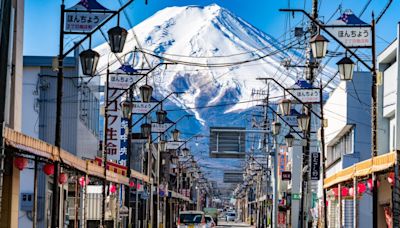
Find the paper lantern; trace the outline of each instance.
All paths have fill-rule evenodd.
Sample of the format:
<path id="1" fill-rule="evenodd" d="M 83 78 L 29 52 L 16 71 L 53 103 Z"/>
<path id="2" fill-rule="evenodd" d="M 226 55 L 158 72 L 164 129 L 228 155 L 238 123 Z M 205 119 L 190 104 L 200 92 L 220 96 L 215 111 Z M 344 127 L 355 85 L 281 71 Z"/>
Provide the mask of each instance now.
<path id="1" fill-rule="evenodd" d="M 365 192 L 366 190 L 366 185 L 365 184 L 361 182 L 362 183 L 358 183 L 357 189 L 358 187 L 357 192 L 361 194 Z"/>
<path id="2" fill-rule="evenodd" d="M 332 191 L 334 196 L 337 197 L 338 195 L 338 188 L 333 188 Z"/>
<path id="3" fill-rule="evenodd" d="M 341 190 L 341 195 L 344 197 L 348 196 L 349 192 L 349 189 L 346 187 L 342 187 Z"/>
<path id="4" fill-rule="evenodd" d="M 28 159 L 21 157 L 16 157 L 14 160 L 14 165 L 21 171 L 27 167 L 28 163 Z"/>
<path id="5" fill-rule="evenodd" d="M 44 173 L 48 176 L 51 175 L 55 174 L 54 173 L 54 164 L 46 164 L 43 168 Z"/>
<path id="6" fill-rule="evenodd" d="M 58 182 L 62 185 L 66 183 L 68 179 L 68 175 L 65 173 L 60 173 Z"/>
<path id="7" fill-rule="evenodd" d="M 139 183 L 137 183 L 136 186 L 139 191 L 141 188 L 141 184 Z"/>
<path id="8" fill-rule="evenodd" d="M 371 178 L 367 180 L 367 185 L 371 192 L 373 190 L 374 186 L 374 184 L 372 178 Z M 378 189 L 380 187 L 380 183 L 378 179 L 377 184 Z"/>
<path id="9" fill-rule="evenodd" d="M 354 188 L 352 187 L 350 188 L 349 189 L 349 194 L 350 196 L 354 196 Z"/>
<path id="10" fill-rule="evenodd" d="M 134 182 L 132 181 L 129 182 L 129 187 L 132 188 L 135 186 Z"/>
<path id="11" fill-rule="evenodd" d="M 79 178 L 79 183 L 81 186 L 82 187 L 83 187 L 88 184 L 89 184 L 90 181 L 88 177 L 85 182 L 85 177 L 83 176 Z"/>
<path id="12" fill-rule="evenodd" d="M 114 194 L 116 191 L 116 186 L 115 185 L 111 185 L 110 190 L 110 192 Z"/>
<path id="13" fill-rule="evenodd" d="M 395 173 L 394 172 L 390 172 L 388 175 L 388 179 L 387 177 L 389 183 L 393 186 L 395 181 Z"/>
<path id="14" fill-rule="evenodd" d="M 329 205 L 329 201 L 327 199 L 326 201 L 326 207 L 330 206 Z"/>

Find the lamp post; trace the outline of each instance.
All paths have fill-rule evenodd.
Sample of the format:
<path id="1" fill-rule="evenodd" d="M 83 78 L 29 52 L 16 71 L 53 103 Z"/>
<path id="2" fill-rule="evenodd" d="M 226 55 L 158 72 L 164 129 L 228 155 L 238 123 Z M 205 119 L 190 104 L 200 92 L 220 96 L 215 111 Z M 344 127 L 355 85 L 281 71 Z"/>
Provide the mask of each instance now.
<path id="1" fill-rule="evenodd" d="M 91 36 L 100 29 L 113 18 L 133 2 L 133 0 L 129 0 L 116 11 L 110 11 L 111 15 L 101 22 L 93 29 L 90 32 L 82 33 L 86 36 L 74 44 L 71 48 L 64 52 L 64 34 L 75 34 L 72 32 L 64 30 L 65 18 L 65 13 L 71 11 L 65 9 L 64 1 L 62 1 L 60 13 L 61 14 L 60 18 L 59 54 L 57 60 L 58 67 L 57 82 L 56 107 L 55 139 L 55 146 L 61 149 L 61 133 L 62 121 L 61 117 L 62 113 L 63 81 L 64 79 L 63 64 L 64 58 L 74 50 L 82 45 L 82 43 L 88 39 L 91 47 Z M 54 179 L 53 190 L 51 213 L 51 227 L 54 228 L 59 227 L 59 189 L 57 182 L 59 174 L 60 165 L 58 161 L 54 163 L 55 169 L 53 179 Z M 95 74 L 99 58 L 99 54 L 89 48 L 89 49 L 80 53 L 80 59 L 81 61 L 83 74 L 92 76 Z M 114 44 L 114 40 L 110 40 L 110 44 Z M 102 220 L 102 227 L 104 224 L 104 220 Z"/>
<path id="2" fill-rule="evenodd" d="M 273 200 L 274 198 L 273 207 L 273 227 L 277 227 L 278 225 L 278 204 L 279 200 L 278 187 L 278 177 L 279 179 L 278 170 L 278 152 L 277 137 L 280 133 L 281 127 L 281 123 L 274 121 L 272 124 L 272 131 L 274 142 L 274 191 Z"/>
<path id="3" fill-rule="evenodd" d="M 347 46 L 331 33 L 327 28 L 327 26 L 321 23 L 315 18 L 310 15 L 305 11 L 301 9 L 280 9 L 280 11 L 293 13 L 299 12 L 308 17 L 319 29 L 324 31 L 327 34 L 349 53 L 353 57 L 364 66 L 371 72 L 372 79 L 371 92 L 371 123 L 372 127 L 371 136 L 371 158 L 377 156 L 377 91 L 376 86 L 377 82 L 376 61 L 375 28 L 375 23 L 374 14 L 372 14 L 372 20 L 371 25 L 361 25 L 371 29 L 371 46 L 365 46 L 361 48 L 370 48 L 372 56 L 372 64 L 371 66 L 353 51 L 352 48 Z M 373 227 L 378 227 L 378 193 L 377 188 L 373 188 L 372 193 L 373 197 Z M 341 78 L 345 80 L 349 79 L 352 74 L 350 70 L 352 63 L 346 59 L 346 61 L 339 64 L 339 71 L 342 75 L 341 74 Z M 376 173 L 372 173 L 373 185 L 377 187 L 377 177 Z M 398 215 L 398 207 L 393 209 L 394 214 Z M 325 201 L 323 204 L 325 209 Z M 334 25 L 329 27 L 335 27 Z M 396 223 L 400 222 L 396 220 Z M 326 216 L 326 209 L 325 214 Z"/>

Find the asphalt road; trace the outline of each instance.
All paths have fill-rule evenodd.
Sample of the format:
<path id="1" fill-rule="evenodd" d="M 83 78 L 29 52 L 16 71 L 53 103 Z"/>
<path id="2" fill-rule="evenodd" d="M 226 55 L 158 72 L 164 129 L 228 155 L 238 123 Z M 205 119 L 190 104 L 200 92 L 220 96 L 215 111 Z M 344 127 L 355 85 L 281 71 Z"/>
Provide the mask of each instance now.
<path id="1" fill-rule="evenodd" d="M 235 227 L 242 228 L 250 228 L 251 226 L 244 223 L 238 223 L 232 222 L 220 221 L 217 227 L 218 228 L 230 228 L 228 227 L 237 228 Z"/>

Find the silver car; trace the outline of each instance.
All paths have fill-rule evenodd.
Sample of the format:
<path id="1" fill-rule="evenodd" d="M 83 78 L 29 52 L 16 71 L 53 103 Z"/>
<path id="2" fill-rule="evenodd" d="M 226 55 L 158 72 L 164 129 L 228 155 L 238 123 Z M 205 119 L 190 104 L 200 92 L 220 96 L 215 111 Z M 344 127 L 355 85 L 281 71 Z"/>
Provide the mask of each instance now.
<path id="1" fill-rule="evenodd" d="M 235 221 L 236 219 L 236 213 L 234 212 L 227 212 L 226 215 L 226 220 L 227 222 L 231 221 Z"/>

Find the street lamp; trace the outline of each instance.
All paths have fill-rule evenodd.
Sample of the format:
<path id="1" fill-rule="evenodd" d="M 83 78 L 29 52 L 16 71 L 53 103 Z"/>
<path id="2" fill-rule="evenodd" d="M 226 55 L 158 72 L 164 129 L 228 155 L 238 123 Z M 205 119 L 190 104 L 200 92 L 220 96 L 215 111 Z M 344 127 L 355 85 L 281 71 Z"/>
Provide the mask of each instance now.
<path id="1" fill-rule="evenodd" d="M 156 113 L 157 119 L 157 123 L 162 124 L 164 124 L 166 119 L 167 113 L 166 111 L 161 109 L 162 110 L 158 110 Z"/>
<path id="2" fill-rule="evenodd" d="M 325 56 L 327 52 L 328 40 L 323 36 L 319 34 L 317 35 L 316 35 L 310 40 L 311 50 L 312 48 L 313 57 L 318 59 L 321 58 L 325 57 Z"/>
<path id="3" fill-rule="evenodd" d="M 111 50 L 114 53 L 121 53 L 123 50 L 127 36 L 127 34 L 128 34 L 126 29 L 119 27 L 121 26 L 117 26 L 112 28 L 108 31 L 109 42 Z"/>
<path id="4" fill-rule="evenodd" d="M 140 89 L 140 93 L 142 102 L 150 102 L 153 90 L 154 89 L 150 86 L 146 84 L 142 86 L 138 89 Z"/>
<path id="5" fill-rule="evenodd" d="M 272 134 L 274 135 L 278 135 L 280 133 L 281 123 L 280 123 L 276 121 L 275 120 L 272 124 Z"/>
<path id="6" fill-rule="evenodd" d="M 89 49 L 84 51 L 83 51 L 79 54 L 82 68 L 82 73 L 85 75 L 94 76 L 96 71 L 100 55 L 99 53 L 91 49 Z"/>
<path id="7" fill-rule="evenodd" d="M 132 113 L 133 105 L 133 104 L 130 98 L 127 98 L 126 100 L 121 103 L 121 107 L 123 116 L 123 118 L 128 119 L 129 119 Z"/>
<path id="8" fill-rule="evenodd" d="M 186 157 L 186 155 L 187 157 L 189 153 L 189 149 L 186 147 L 182 149 L 182 156 Z"/>
<path id="9" fill-rule="evenodd" d="M 353 76 L 354 68 L 354 62 L 348 57 L 346 56 L 343 58 L 338 62 L 337 63 L 339 69 L 340 79 L 343 80 L 352 80 Z"/>
<path id="10" fill-rule="evenodd" d="M 280 108 L 281 111 L 284 116 L 286 116 L 290 115 L 291 111 L 291 100 L 289 99 L 285 99 L 285 98 L 281 100 L 279 104 Z"/>
<path id="11" fill-rule="evenodd" d="M 160 146 L 160 151 L 165 151 L 166 149 L 166 142 L 164 140 L 160 140 L 158 143 L 159 148 Z"/>
<path id="12" fill-rule="evenodd" d="M 285 140 L 287 147 L 293 147 L 294 137 L 294 136 L 289 133 L 289 135 L 288 133 L 285 137 Z"/>
<path id="13" fill-rule="evenodd" d="M 172 132 L 173 140 L 175 141 L 179 141 L 180 131 L 176 129 L 175 128 Z M 185 149 L 184 147 L 183 151 Z"/>
<path id="14" fill-rule="evenodd" d="M 141 125 L 141 133 L 143 138 L 148 138 L 151 134 L 151 124 L 145 123 Z"/>
<path id="15" fill-rule="evenodd" d="M 310 120 L 310 116 L 303 113 L 303 114 L 298 115 L 297 119 L 298 125 L 301 131 L 302 130 L 304 132 L 308 131 L 308 128 Z"/>

